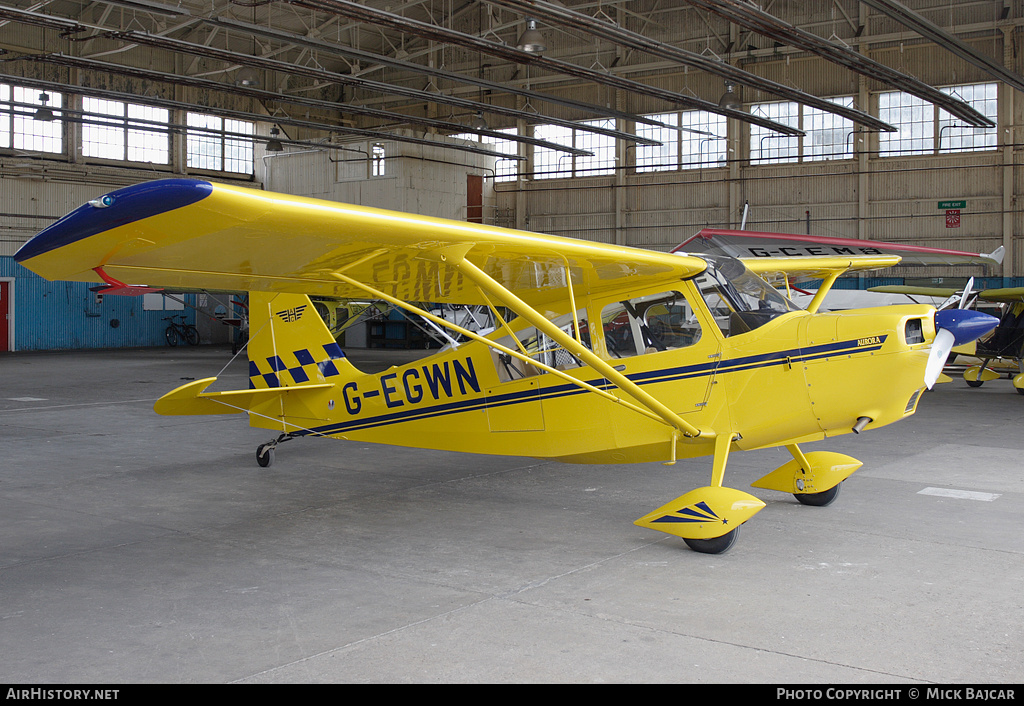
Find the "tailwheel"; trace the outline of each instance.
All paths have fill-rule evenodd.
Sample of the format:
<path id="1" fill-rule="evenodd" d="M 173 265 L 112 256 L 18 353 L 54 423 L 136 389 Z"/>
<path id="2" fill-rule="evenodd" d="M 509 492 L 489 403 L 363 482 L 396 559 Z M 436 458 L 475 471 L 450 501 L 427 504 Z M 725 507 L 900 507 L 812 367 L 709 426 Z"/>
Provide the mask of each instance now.
<path id="1" fill-rule="evenodd" d="M 711 554 L 722 554 L 729 550 L 735 542 L 741 529 L 738 527 L 721 536 L 708 539 L 700 539 L 684 538 L 684 542 L 693 550 L 700 553 Z"/>
<path id="2" fill-rule="evenodd" d="M 256 459 L 259 466 L 265 468 L 271 466 L 274 460 L 275 454 L 275 450 L 278 445 L 295 437 L 292 434 L 284 433 L 274 440 L 258 446 L 256 450 Z"/>
<path id="3" fill-rule="evenodd" d="M 275 454 L 275 444 L 271 443 L 269 444 L 262 444 L 257 447 L 256 452 L 256 459 L 259 466 L 265 468 L 271 466 L 274 460 Z"/>
<path id="4" fill-rule="evenodd" d="M 806 493 L 794 494 L 794 497 L 802 504 L 810 506 L 822 507 L 830 505 L 838 497 L 842 484 L 840 483 L 828 490 L 816 493 Z"/>

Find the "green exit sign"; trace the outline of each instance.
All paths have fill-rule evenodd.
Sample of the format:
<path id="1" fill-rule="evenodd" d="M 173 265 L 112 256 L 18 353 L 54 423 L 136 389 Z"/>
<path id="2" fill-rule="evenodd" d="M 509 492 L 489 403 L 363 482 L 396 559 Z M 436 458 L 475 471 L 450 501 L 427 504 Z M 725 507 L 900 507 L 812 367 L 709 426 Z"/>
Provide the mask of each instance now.
<path id="1" fill-rule="evenodd" d="M 962 209 L 966 207 L 966 200 L 958 200 L 956 201 L 938 201 L 938 209 Z"/>

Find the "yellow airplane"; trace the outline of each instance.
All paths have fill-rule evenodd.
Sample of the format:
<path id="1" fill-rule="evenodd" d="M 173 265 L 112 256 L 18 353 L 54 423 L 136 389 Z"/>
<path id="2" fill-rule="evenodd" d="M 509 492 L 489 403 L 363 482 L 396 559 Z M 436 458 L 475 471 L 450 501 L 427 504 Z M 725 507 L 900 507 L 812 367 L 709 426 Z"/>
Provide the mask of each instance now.
<path id="1" fill-rule="evenodd" d="M 753 487 L 792 493 L 805 505 L 828 505 L 860 461 L 828 451 L 803 452 L 801 444 L 890 424 L 914 413 L 923 391 L 934 383 L 949 350 L 944 340 L 972 341 L 995 325 L 995 318 L 973 311 L 943 312 L 920 304 L 817 314 L 821 299 L 841 273 L 897 264 L 895 256 L 764 258 L 747 265 L 733 258 L 656 252 L 284 195 L 186 179 L 170 179 L 120 189 L 82 206 L 34 237 L 15 255 L 17 261 L 49 280 L 100 281 L 131 294 L 153 287 L 250 291 L 249 390 L 212 391 L 216 378 L 196 380 L 164 395 L 154 406 L 160 415 L 247 414 L 251 425 L 276 431 L 277 437 L 256 449 L 258 464 L 268 466 L 279 443 L 298 437 L 321 436 L 432 449 L 537 457 L 575 463 L 635 463 L 711 456 L 711 481 L 640 518 L 635 524 L 681 537 L 695 551 L 718 554 L 732 546 L 740 526 L 766 505 L 757 496 L 724 485 L 730 452 L 783 446 L 794 459 L 761 478 Z M 312 306 L 309 296 L 383 300 L 451 330 L 467 341 L 377 374 L 364 374 L 349 362 Z M 498 329 L 484 336 L 441 319 L 409 302 L 489 306 Z M 792 304 L 763 277 L 816 272 L 825 283 L 805 311 Z"/>
<path id="2" fill-rule="evenodd" d="M 954 352 L 966 358 L 976 358 L 980 362 L 968 366 L 962 375 L 969 387 L 981 387 L 984 382 L 999 379 L 1004 374 L 1011 378 L 1013 386 L 1017 393 L 1024 395 L 1024 287 L 997 288 L 973 291 L 973 277 L 962 290 L 947 288 L 891 285 L 876 287 L 870 291 L 925 296 L 948 297 L 948 301 L 960 301 L 962 306 L 976 306 L 982 303 L 998 305 L 1000 310 L 999 323 L 989 335 L 955 348 Z"/>

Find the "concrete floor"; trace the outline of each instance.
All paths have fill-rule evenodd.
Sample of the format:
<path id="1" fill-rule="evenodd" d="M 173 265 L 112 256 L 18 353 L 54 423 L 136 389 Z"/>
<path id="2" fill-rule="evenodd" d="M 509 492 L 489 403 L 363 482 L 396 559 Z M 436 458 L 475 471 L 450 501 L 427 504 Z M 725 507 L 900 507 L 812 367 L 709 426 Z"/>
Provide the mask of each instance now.
<path id="1" fill-rule="evenodd" d="M 693 553 L 679 540 L 632 525 L 634 518 L 707 481 L 711 465 L 576 466 L 507 457 L 491 458 L 305 438 L 283 445 L 269 470 L 255 466 L 255 446 L 270 437 L 238 417 L 162 418 L 151 412 L 154 399 L 187 379 L 217 374 L 231 355 L 221 348 L 4 355 L 0 365 L 0 683 L 544 682 L 965 683 L 1020 684 L 1024 679 L 1024 515 L 1015 503 L 1024 502 L 1024 401 L 1004 379 L 974 391 L 959 380 L 925 396 L 915 417 L 889 428 L 809 446 L 848 453 L 865 461 L 831 508 L 803 507 L 788 495 L 750 489 L 768 503 L 726 555 Z M 789 458 L 783 450 L 732 454 L 725 481 L 740 489 Z M 353 358 L 385 366 L 392 353 L 369 351 Z M 224 375 L 245 386 L 244 366 Z"/>

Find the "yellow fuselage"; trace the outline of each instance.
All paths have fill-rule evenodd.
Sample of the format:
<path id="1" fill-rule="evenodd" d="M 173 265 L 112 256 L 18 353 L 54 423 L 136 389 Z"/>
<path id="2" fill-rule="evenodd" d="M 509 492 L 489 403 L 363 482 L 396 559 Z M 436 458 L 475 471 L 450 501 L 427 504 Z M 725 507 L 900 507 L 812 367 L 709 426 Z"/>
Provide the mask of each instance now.
<path id="1" fill-rule="evenodd" d="M 701 340 L 687 347 L 618 359 L 604 346 L 605 336 L 593 335 L 594 351 L 697 428 L 738 434 L 734 448 L 749 449 L 810 441 L 851 431 L 858 418 L 871 418 L 870 428 L 889 424 L 913 413 L 923 385 L 923 374 L 934 332 L 931 307 L 911 305 L 821 314 L 790 312 L 747 334 L 725 337 L 706 319 Z M 284 402 L 283 415 L 252 415 L 253 426 L 412 447 L 557 459 L 570 462 L 599 463 L 647 462 L 712 454 L 712 438 L 683 438 L 664 424 L 587 391 L 551 373 L 530 374 L 514 380 L 501 377 L 499 357 L 483 343 L 471 342 L 378 374 L 353 375 L 295 405 Z M 626 397 L 588 367 L 569 367 L 566 374 Z M 909 319 L 920 319 L 921 336 L 908 343 L 905 333 Z M 602 301 L 594 301 L 590 322 L 599 324 Z"/>

